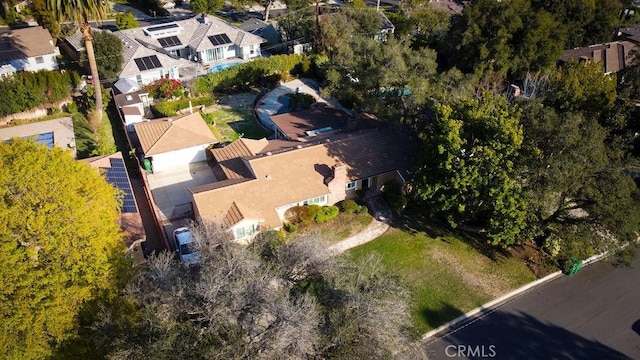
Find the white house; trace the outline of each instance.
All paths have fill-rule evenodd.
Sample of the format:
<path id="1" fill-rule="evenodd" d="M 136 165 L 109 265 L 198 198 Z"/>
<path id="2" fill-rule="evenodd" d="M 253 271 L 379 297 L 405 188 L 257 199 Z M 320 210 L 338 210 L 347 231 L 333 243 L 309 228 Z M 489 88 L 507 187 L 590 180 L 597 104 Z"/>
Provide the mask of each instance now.
<path id="1" fill-rule="evenodd" d="M 13 29 L 0 34 L 0 67 L 3 75 L 9 75 L 18 71 L 27 71 L 54 70 L 58 69 L 57 57 L 60 53 L 58 48 L 47 30 L 39 26 L 17 29 Z"/>
<path id="2" fill-rule="evenodd" d="M 145 160 L 150 161 L 152 170 L 157 172 L 172 168 L 206 160 L 206 148 L 218 141 L 198 111 L 194 113 L 173 119 L 169 118 L 133 123 L 134 129 L 140 144 L 140 149 Z"/>

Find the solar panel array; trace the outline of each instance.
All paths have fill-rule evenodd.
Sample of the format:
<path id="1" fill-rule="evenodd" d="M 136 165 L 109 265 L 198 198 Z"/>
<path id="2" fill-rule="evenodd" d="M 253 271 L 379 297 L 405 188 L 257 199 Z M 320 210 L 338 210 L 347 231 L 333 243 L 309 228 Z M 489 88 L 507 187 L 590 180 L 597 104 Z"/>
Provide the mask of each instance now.
<path id="1" fill-rule="evenodd" d="M 211 36 L 208 37 L 208 38 L 214 46 L 218 46 L 232 43 L 230 39 L 227 35 L 223 33 L 224 34 L 219 34 Z"/>
<path id="2" fill-rule="evenodd" d="M 149 32 L 154 32 L 171 29 L 176 28 L 178 28 L 178 25 L 174 23 L 168 23 L 170 24 L 161 25 L 153 27 L 148 27 L 146 30 Z"/>
<path id="3" fill-rule="evenodd" d="M 168 36 L 170 37 L 160 38 L 159 37 L 158 41 L 163 48 L 171 47 L 175 46 L 182 45 L 181 41 L 180 40 L 177 36 Z"/>
<path id="4" fill-rule="evenodd" d="M 118 158 L 110 158 L 111 168 L 101 168 L 105 173 L 106 178 L 108 182 L 117 188 L 122 190 L 125 195 L 123 201 L 121 210 L 125 213 L 137 213 L 138 211 L 126 168 L 123 160 Z"/>
<path id="5" fill-rule="evenodd" d="M 42 133 L 35 135 L 21 137 L 24 139 L 31 138 L 33 138 L 36 143 L 40 143 L 44 144 L 50 149 L 52 149 L 54 145 L 54 133 L 52 132 L 45 132 L 47 133 Z"/>
<path id="6" fill-rule="evenodd" d="M 162 66 L 159 60 L 156 55 L 151 55 L 153 56 L 150 56 L 139 58 L 134 59 L 135 62 L 140 71 L 150 70 L 153 69 L 157 68 L 161 68 Z"/>

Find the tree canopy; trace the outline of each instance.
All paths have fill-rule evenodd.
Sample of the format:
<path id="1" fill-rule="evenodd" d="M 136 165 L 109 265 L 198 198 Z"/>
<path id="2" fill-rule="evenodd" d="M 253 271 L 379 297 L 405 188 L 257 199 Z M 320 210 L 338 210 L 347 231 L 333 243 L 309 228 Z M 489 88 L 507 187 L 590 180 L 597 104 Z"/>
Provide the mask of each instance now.
<path id="1" fill-rule="evenodd" d="M 28 140 L 16 139 L 0 143 L 0 253 L 3 260 L 0 267 L 0 313 L 3 319 L 0 323 L 0 357 L 7 359 L 40 359 L 49 356 L 52 349 L 63 341 L 74 337 L 77 325 L 77 315 L 84 304 L 105 289 L 109 289 L 113 284 L 116 265 L 123 258 L 124 252 L 118 220 L 119 210 L 116 190 L 88 165 L 78 162 L 59 148 L 47 149 L 44 145 Z"/>
<path id="2" fill-rule="evenodd" d="M 115 35 L 108 31 L 102 31 L 93 33 L 93 41 L 96 59 L 100 60 L 97 64 L 99 76 L 103 79 L 116 80 L 122 68 L 123 58 L 123 48 L 122 41 Z M 86 50 L 82 52 L 82 62 L 86 64 L 87 60 Z"/>
<path id="3" fill-rule="evenodd" d="M 128 11 L 129 12 L 122 13 L 118 13 L 116 16 L 116 24 L 120 30 L 135 28 L 139 27 L 139 23 L 138 22 L 135 18 L 132 12 Z"/>
<path id="4" fill-rule="evenodd" d="M 179 264 L 169 253 L 149 258 L 149 266 L 135 279 L 126 297 L 137 307 L 136 321 L 108 309 L 92 327 L 92 334 L 86 338 L 100 345 L 94 350 L 107 354 L 112 359 L 167 359 L 184 358 L 186 354 L 195 359 L 276 359 L 328 358 L 335 359 L 364 358 L 389 358 L 394 351 L 405 351 L 412 347 L 403 327 L 408 325 L 406 292 L 393 278 L 383 273 L 380 262 L 373 257 L 361 264 L 345 262 L 328 251 L 326 245 L 310 235 L 286 243 L 268 233 L 247 247 L 228 240 L 228 234 L 214 226 L 195 229 L 196 245 L 200 260 L 198 265 L 189 267 Z"/>

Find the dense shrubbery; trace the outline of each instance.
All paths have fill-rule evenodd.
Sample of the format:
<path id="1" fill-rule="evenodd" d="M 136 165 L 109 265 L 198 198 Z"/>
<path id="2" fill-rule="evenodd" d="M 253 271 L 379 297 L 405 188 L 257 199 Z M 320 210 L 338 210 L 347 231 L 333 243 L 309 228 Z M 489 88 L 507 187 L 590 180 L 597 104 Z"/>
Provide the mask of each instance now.
<path id="1" fill-rule="evenodd" d="M 182 96 L 184 93 L 184 88 L 180 80 L 165 78 L 161 78 L 145 86 L 144 89 L 148 91 L 150 97 L 156 99 L 169 99 Z"/>
<path id="2" fill-rule="evenodd" d="M 256 85 L 269 88 L 275 87 L 280 80 L 287 80 L 290 75 L 309 75 L 313 70 L 312 61 L 300 55 L 293 54 L 291 55 L 278 55 L 267 58 L 262 58 L 214 73 L 209 74 L 204 77 L 196 79 L 195 86 L 195 90 L 198 94 L 214 92 L 228 92 L 245 91 Z"/>
<path id="3" fill-rule="evenodd" d="M 155 114 L 159 116 L 175 116 L 178 110 L 185 109 L 189 107 L 189 102 L 190 100 L 193 107 L 203 105 L 208 106 L 213 105 L 214 99 L 210 97 L 197 97 L 199 98 L 187 99 L 183 99 L 175 101 L 167 101 L 159 102 L 152 106 L 152 109 Z"/>
<path id="4" fill-rule="evenodd" d="M 352 200 L 346 200 L 340 203 L 340 208 L 344 213 L 349 214 L 355 213 L 356 214 L 362 214 L 367 212 L 368 211 L 367 207 L 363 205 L 359 205 L 356 201 Z"/>
<path id="5" fill-rule="evenodd" d="M 315 223 L 323 223 L 333 219 L 339 214 L 339 208 L 336 206 L 328 206 L 311 205 L 307 206 L 297 206 L 290 209 L 289 211 L 291 215 L 291 223 L 285 225 L 291 229 L 294 225 L 297 231 L 297 224 L 301 224 L 305 226 Z M 289 232 L 289 230 L 285 229 Z"/>
<path id="6" fill-rule="evenodd" d="M 0 94 L 2 94 L 2 100 L 0 103 L 0 116 L 4 116 L 32 109 L 46 103 L 51 103 L 59 101 L 71 95 L 72 88 L 79 82 L 79 78 L 77 74 L 73 72 L 67 72 L 63 73 L 56 71 L 41 71 L 39 72 L 20 72 L 10 77 L 0 81 Z"/>
<path id="7" fill-rule="evenodd" d="M 396 181 L 389 181 L 384 184 L 382 193 L 383 197 L 394 211 L 399 211 L 405 208 L 407 204 L 407 199 L 402 191 L 402 187 L 400 183 Z"/>

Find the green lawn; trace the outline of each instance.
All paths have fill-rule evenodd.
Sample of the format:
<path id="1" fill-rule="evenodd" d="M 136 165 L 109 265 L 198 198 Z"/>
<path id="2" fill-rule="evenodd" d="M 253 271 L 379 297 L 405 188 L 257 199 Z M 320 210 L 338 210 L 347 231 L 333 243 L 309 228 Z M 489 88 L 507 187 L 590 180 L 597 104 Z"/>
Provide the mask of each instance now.
<path id="1" fill-rule="evenodd" d="M 112 126 L 109 117 L 105 111 L 100 128 L 95 134 L 91 129 L 88 121 L 83 114 L 77 113 L 72 116 L 73 121 L 76 146 L 77 158 L 81 159 L 97 155 L 111 154 L 117 150 L 113 136 Z"/>
<path id="2" fill-rule="evenodd" d="M 212 120 L 215 125 L 214 134 L 219 137 L 221 142 L 232 141 L 236 140 L 241 136 L 250 139 L 260 139 L 271 134 L 258 124 L 253 114 L 252 108 L 247 106 L 231 109 L 218 109 L 204 116 L 209 123 Z"/>
<path id="3" fill-rule="evenodd" d="M 379 254 L 388 271 L 402 279 L 410 289 L 412 314 L 416 335 L 424 333 L 486 302 L 535 279 L 533 274 L 521 260 L 502 254 L 491 253 L 494 260 L 484 255 L 474 246 L 451 233 L 439 230 L 437 235 L 430 229 L 423 231 L 413 229 L 405 224 L 415 224 L 410 217 L 400 228 L 392 228 L 379 239 L 349 251 L 347 256 L 363 257 L 371 253 Z"/>
<path id="4" fill-rule="evenodd" d="M 315 231 L 319 231 L 320 237 L 330 242 L 337 242 L 342 240 L 361 231 L 371 223 L 373 219 L 370 214 L 348 214 L 340 212 L 338 216 L 332 220 L 328 222 L 320 224 L 314 224 L 298 229 L 299 233 L 303 234 L 306 232 Z"/>

